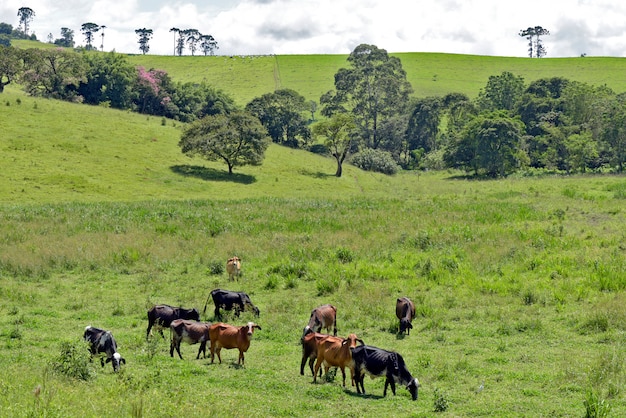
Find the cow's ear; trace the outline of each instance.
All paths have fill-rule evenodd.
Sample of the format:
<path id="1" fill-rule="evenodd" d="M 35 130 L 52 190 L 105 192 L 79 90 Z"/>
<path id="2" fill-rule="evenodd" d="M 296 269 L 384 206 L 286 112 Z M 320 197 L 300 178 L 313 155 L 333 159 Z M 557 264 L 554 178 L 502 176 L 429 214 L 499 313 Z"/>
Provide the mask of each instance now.
<path id="1" fill-rule="evenodd" d="M 126 360 L 122 357 L 121 359 L 120 357 L 120 364 L 126 364 Z"/>
<path id="2" fill-rule="evenodd" d="M 256 328 L 260 330 L 262 330 L 262 329 L 257 323 L 256 325 L 255 323 L 254 328 Z"/>
<path id="3" fill-rule="evenodd" d="M 112 361 L 112 358 L 107 358 L 105 362 L 108 363 Z"/>

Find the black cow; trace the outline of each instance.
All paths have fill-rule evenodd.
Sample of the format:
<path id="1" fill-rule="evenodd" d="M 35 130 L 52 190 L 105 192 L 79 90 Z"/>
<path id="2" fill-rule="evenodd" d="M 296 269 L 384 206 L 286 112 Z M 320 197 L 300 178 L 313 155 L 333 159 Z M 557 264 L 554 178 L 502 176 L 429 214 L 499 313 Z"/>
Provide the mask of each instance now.
<path id="1" fill-rule="evenodd" d="M 236 318 L 241 314 L 239 313 L 247 309 L 252 310 L 257 317 L 260 316 L 260 311 L 252 302 L 249 296 L 243 292 L 237 292 L 219 289 L 215 289 L 210 293 L 215 305 L 215 317 L 217 318 L 221 317 L 220 312 L 220 308 L 229 311 L 234 309 Z"/>
<path id="2" fill-rule="evenodd" d="M 83 337 L 90 345 L 89 349 L 92 356 L 102 353 L 106 353 L 106 363 L 111 362 L 115 372 L 119 371 L 120 364 L 125 364 L 126 362 L 124 358 L 117 352 L 117 344 L 111 332 L 90 326 L 86 326 Z M 104 368 L 105 360 L 101 356 L 101 364 Z"/>
<path id="3" fill-rule="evenodd" d="M 179 307 L 174 307 L 167 305 L 156 305 L 147 312 L 149 324 L 147 329 L 146 338 L 148 339 L 151 330 L 154 325 L 156 328 L 164 339 L 163 328 L 169 328 L 173 320 L 180 319 L 199 321 L 200 319 L 200 315 L 198 310 L 194 308 L 190 309 Z"/>
<path id="4" fill-rule="evenodd" d="M 369 374 L 372 378 L 384 376 L 386 377 L 384 392 L 383 396 L 386 396 L 388 386 L 391 385 L 392 392 L 396 396 L 395 384 L 399 383 L 406 386 L 410 393 L 414 401 L 418 399 L 418 389 L 420 385 L 418 379 L 413 377 L 407 368 L 401 355 L 395 352 L 385 350 L 371 346 L 363 345 L 351 349 L 354 366 L 354 377 L 358 393 L 365 393 L 363 384 L 363 380 L 365 373 Z"/>

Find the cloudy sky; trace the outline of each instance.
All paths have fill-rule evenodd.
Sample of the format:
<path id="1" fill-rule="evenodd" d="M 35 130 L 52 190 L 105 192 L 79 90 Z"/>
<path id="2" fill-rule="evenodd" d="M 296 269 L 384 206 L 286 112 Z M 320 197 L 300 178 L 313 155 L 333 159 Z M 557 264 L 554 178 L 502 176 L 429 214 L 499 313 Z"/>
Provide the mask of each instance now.
<path id="1" fill-rule="evenodd" d="M 106 26 L 104 39 L 98 33 L 93 46 L 99 46 L 104 41 L 104 50 L 128 53 L 139 53 L 135 29 L 144 28 L 152 29 L 154 33 L 149 54 L 169 55 L 174 51 L 174 36 L 170 28 L 188 29 L 192 28 L 213 36 L 218 42 L 218 54 L 231 55 L 292 54 L 348 54 L 358 45 L 364 43 L 372 44 L 391 52 L 437 52 L 520 57 L 527 56 L 526 41 L 517 34 L 527 27 L 541 26 L 549 30 L 551 35 L 543 37 L 548 57 L 601 56 L 626 56 L 626 0 L 288 0 L 3 0 L 0 4 L 0 21 L 18 27 L 17 11 L 21 7 L 29 7 L 36 13 L 29 29 L 45 42 L 49 33 L 60 39 L 60 29 L 64 26 L 73 30 L 76 45 L 84 45 L 84 38 L 80 30 L 81 24 L 90 22 Z"/>

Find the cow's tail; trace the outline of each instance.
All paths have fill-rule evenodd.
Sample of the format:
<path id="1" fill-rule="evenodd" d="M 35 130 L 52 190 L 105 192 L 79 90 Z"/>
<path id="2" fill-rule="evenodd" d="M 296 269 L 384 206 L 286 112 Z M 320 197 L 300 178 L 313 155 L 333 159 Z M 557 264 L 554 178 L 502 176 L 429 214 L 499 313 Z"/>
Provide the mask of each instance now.
<path id="1" fill-rule="evenodd" d="M 211 293 L 209 293 L 209 295 L 207 297 L 203 310 L 203 314 L 206 314 L 206 310 L 208 303 L 210 296 L 211 298 Z"/>

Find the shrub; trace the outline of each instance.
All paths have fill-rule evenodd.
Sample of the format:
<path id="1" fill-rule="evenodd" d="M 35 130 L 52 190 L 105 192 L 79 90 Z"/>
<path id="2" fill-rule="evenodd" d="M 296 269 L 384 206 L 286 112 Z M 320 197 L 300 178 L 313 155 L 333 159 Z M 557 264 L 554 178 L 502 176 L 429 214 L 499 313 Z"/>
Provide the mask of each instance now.
<path id="1" fill-rule="evenodd" d="M 444 412 L 448 409 L 449 405 L 449 402 L 445 393 L 441 392 L 438 388 L 435 388 L 434 395 L 434 406 L 433 411 L 436 412 Z"/>
<path id="2" fill-rule="evenodd" d="M 220 275 L 224 273 L 224 263 L 219 261 L 212 261 L 209 265 L 209 271 L 211 275 Z"/>
<path id="3" fill-rule="evenodd" d="M 91 356 L 85 343 L 62 342 L 59 355 L 51 361 L 51 366 L 53 371 L 59 374 L 72 378 L 86 381 L 92 379 L 95 375 L 91 361 Z"/>
<path id="4" fill-rule="evenodd" d="M 389 152 L 376 149 L 365 149 L 353 155 L 350 159 L 351 164 L 365 171 L 372 171 L 390 175 L 396 174 L 400 168 Z"/>

